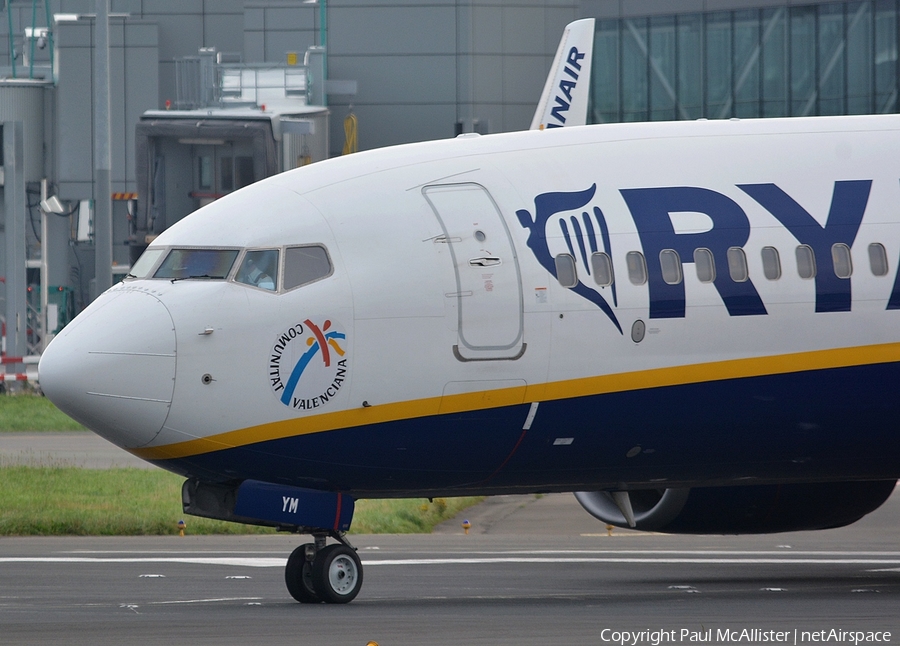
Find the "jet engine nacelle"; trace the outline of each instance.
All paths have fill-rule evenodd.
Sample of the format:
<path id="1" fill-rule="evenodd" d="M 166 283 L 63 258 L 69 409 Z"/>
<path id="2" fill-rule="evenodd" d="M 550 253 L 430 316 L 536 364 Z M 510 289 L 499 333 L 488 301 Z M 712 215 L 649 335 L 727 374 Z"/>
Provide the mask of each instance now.
<path id="1" fill-rule="evenodd" d="M 851 524 L 881 506 L 893 492 L 896 484 L 895 480 L 843 482 L 637 490 L 625 492 L 576 492 L 575 496 L 583 507 L 596 518 L 610 525 L 647 531 L 688 534 L 754 534 L 835 528 Z M 630 515 L 634 524 L 627 521 Z"/>

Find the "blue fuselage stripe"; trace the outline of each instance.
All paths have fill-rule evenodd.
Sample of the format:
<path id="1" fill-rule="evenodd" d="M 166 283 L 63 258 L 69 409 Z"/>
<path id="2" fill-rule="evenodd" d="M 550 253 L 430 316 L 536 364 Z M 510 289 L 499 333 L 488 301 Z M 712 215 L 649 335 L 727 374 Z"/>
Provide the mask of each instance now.
<path id="1" fill-rule="evenodd" d="M 530 429 L 522 435 L 531 403 L 389 422 L 284 438 L 156 463 L 186 475 L 217 480 L 226 472 L 232 477 L 284 482 L 296 486 L 344 491 L 358 497 L 440 491 L 447 495 L 525 490 L 570 490 L 612 487 L 621 481 L 652 486 L 748 483 L 756 481 L 800 481 L 900 477 L 900 401 L 893 388 L 900 380 L 900 363 L 889 363 L 643 389 L 542 402 Z"/>

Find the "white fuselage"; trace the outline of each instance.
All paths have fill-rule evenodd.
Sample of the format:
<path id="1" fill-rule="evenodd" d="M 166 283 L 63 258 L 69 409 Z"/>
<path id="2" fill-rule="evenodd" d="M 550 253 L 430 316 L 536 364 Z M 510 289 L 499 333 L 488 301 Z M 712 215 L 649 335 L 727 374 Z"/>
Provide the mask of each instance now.
<path id="1" fill-rule="evenodd" d="M 888 116 L 587 126 L 416 144 L 335 159 L 269 178 L 203 208 L 157 237 L 149 249 L 237 249 L 238 257 L 226 279 L 129 278 L 100 297 L 53 341 L 41 365 L 41 384 L 62 409 L 131 452 L 188 475 L 239 479 L 269 473 L 274 480 L 375 494 L 424 491 L 566 490 L 626 481 L 691 483 L 900 475 L 900 438 L 886 424 L 899 405 L 886 401 L 900 356 L 900 314 L 891 304 L 900 259 L 900 118 Z M 332 272 L 292 289 L 262 289 L 234 280 L 246 251 L 308 246 L 326 248 Z M 847 428 L 851 402 L 841 385 L 844 378 L 865 386 L 858 427 Z M 869 432 L 878 444 L 841 453 L 842 436 Z M 795 466 L 812 440 L 824 447 L 807 472 Z M 614 282 L 600 286 L 595 255 L 611 258 Z M 748 448 L 783 437 L 783 448 L 762 457 Z M 301 355 L 318 348 L 312 357 L 283 397 Z M 795 402 L 782 417 L 766 408 L 781 397 Z M 703 439 L 679 444 L 675 436 L 693 427 Z M 696 469 L 715 454 L 724 460 L 718 468 Z M 806 268 L 806 246 L 813 251 L 815 277 Z M 852 273 L 844 277 L 843 249 L 848 247 Z M 575 281 L 562 275 L 570 259 L 574 260 Z M 640 283 L 641 256 L 649 276 Z"/>

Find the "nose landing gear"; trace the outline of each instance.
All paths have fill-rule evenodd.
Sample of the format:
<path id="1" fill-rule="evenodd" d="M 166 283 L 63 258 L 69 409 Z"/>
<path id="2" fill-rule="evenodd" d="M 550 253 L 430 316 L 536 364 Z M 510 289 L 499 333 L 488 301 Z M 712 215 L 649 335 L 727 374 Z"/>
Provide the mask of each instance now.
<path id="1" fill-rule="evenodd" d="M 355 506 L 354 498 L 345 493 L 308 489 L 248 479 L 237 484 L 204 482 L 198 479 L 187 479 L 181 489 L 184 513 L 221 520 L 274 527 L 281 531 L 313 536 L 313 542 L 300 545 L 289 557 L 285 571 L 285 582 L 291 597 L 302 603 L 349 603 L 359 594 L 363 580 L 362 565 L 354 547 L 346 540 L 345 533 L 350 528 Z M 328 536 L 338 543 L 326 546 Z"/>
<path id="2" fill-rule="evenodd" d="M 342 534 L 335 532 L 330 534 L 340 543 L 325 545 L 327 534 L 314 534 L 315 542 L 301 545 L 289 557 L 285 571 L 285 582 L 291 596 L 300 603 L 347 603 L 353 600 L 360 591 L 363 579 L 362 565 L 355 549 Z"/>

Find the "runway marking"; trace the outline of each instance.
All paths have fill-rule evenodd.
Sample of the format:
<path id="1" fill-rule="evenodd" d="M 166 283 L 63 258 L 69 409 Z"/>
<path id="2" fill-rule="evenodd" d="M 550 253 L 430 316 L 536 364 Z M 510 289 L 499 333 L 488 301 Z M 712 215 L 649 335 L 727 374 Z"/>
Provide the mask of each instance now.
<path id="1" fill-rule="evenodd" d="M 287 562 L 287 558 L 240 558 L 218 557 L 120 557 L 108 558 L 86 557 L 0 557 L 0 563 L 155 563 L 171 563 L 209 565 L 218 565 L 256 567 L 284 567 Z"/>
<path id="2" fill-rule="evenodd" d="M 900 564 L 900 559 L 887 560 L 877 559 L 852 559 L 842 558 L 838 559 L 790 558 L 654 558 L 626 557 L 573 557 L 569 558 L 533 557 L 482 557 L 480 558 L 461 558 L 407 559 L 364 561 L 362 563 L 369 566 L 382 565 L 441 565 L 464 564 L 538 563 L 608 563 L 631 564 L 649 563 L 668 564 L 714 564 L 718 565 L 731 564 L 743 565 L 794 564 L 831 564 L 854 565 L 875 565 Z"/>
<path id="3" fill-rule="evenodd" d="M 718 552 L 686 551 L 634 552 L 635 556 L 614 555 L 615 552 L 540 552 L 520 552 L 483 553 L 479 556 L 459 556 L 436 558 L 406 558 L 363 560 L 362 565 L 369 566 L 502 564 L 551 564 L 582 563 L 647 564 L 773 565 L 779 564 L 802 565 L 835 565 L 900 566 L 900 553 L 813 552 L 785 555 L 781 552 Z M 80 556 L 56 557 L 0 557 L 0 563 L 92 563 L 103 564 L 122 563 L 168 563 L 266 568 L 285 566 L 287 558 L 253 557 L 115 557 L 107 558 Z M 537 554 L 577 554 L 595 554 L 583 556 L 541 556 Z"/>
<path id="4" fill-rule="evenodd" d="M 187 549 L 179 550 L 166 549 L 164 550 L 138 550 L 133 549 L 129 550 L 71 550 L 57 551 L 56 554 L 237 554 L 241 555 L 256 554 L 282 554 L 286 550 L 204 550 L 200 551 Z"/>
<path id="5" fill-rule="evenodd" d="M 451 555 L 598 555 L 689 555 L 760 556 L 781 556 L 786 558 L 800 556 L 831 556 L 900 558 L 900 551 L 812 550 L 794 550 L 787 552 L 780 550 L 679 550 L 617 549 L 613 550 L 591 549 L 563 550 L 555 549 L 509 550 L 432 550 L 428 552 L 439 551 Z M 242 555 L 242 558 L 261 558 L 250 555 L 267 554 L 282 555 L 286 550 L 241 551 L 237 550 L 204 550 L 199 552 L 186 550 L 73 550 L 56 552 L 58 554 L 135 554 L 148 555 L 152 554 L 169 555 L 185 554 L 192 558 L 200 558 L 200 555 L 223 554 Z M 380 547 L 360 547 L 360 551 L 382 550 Z M 422 549 L 404 550 L 408 553 L 426 553 Z"/>
<path id="6" fill-rule="evenodd" d="M 623 538 L 656 537 L 663 536 L 664 534 L 657 532 L 644 532 L 632 531 L 634 532 L 618 533 L 611 533 L 605 532 L 599 533 L 581 533 L 580 536 L 583 537 Z"/>
<path id="7" fill-rule="evenodd" d="M 783 558 L 789 558 L 801 556 L 812 556 L 817 557 L 830 556 L 853 557 L 875 557 L 900 559 L 900 551 L 804 551 L 798 550 L 789 552 L 768 550 L 601 550 L 586 550 L 468 550 L 464 551 L 444 550 L 445 554 L 476 555 L 574 555 L 578 554 L 591 555 L 609 555 L 613 556 L 626 554 L 631 555 L 684 555 L 697 556 L 708 555 L 738 557 L 743 556 L 777 556 Z M 415 550 L 421 553 L 423 550 Z"/>
<path id="8" fill-rule="evenodd" d="M 176 600 L 152 602 L 145 603 L 145 605 L 168 605 L 187 604 L 212 603 L 242 601 L 259 601 L 264 599 L 264 597 L 229 597 L 227 598 L 215 598 L 203 599 L 181 600 Z"/>

